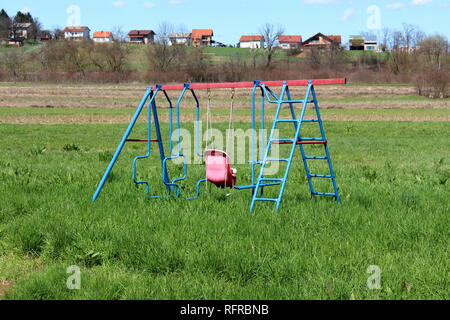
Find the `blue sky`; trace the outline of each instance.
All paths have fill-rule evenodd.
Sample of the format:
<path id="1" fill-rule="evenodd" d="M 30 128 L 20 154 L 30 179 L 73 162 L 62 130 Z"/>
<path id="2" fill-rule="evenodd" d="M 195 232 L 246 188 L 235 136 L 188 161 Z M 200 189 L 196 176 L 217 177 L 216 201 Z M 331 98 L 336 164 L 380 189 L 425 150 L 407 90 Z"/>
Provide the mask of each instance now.
<path id="1" fill-rule="evenodd" d="M 156 29 L 161 22 L 168 21 L 176 26 L 183 25 L 188 29 L 197 28 L 210 28 L 214 30 L 216 40 L 229 44 L 236 44 L 241 34 L 257 34 L 261 25 L 267 22 L 284 25 L 285 34 L 300 34 L 305 39 L 319 32 L 326 34 L 339 34 L 343 36 L 343 43 L 347 42 L 349 35 L 379 27 L 400 28 L 403 22 L 415 24 L 428 34 L 439 33 L 450 38 L 450 0 L 277 0 L 160 0 L 41 0 L 37 1 L 27 0 L 0 0 L 0 8 L 4 8 L 11 15 L 19 10 L 28 11 L 39 18 L 45 28 L 62 27 L 66 26 L 68 19 L 74 16 L 66 11 L 72 5 L 79 6 L 81 25 L 88 25 L 92 31 L 110 30 L 115 26 L 122 26 L 125 32 L 131 29 Z"/>

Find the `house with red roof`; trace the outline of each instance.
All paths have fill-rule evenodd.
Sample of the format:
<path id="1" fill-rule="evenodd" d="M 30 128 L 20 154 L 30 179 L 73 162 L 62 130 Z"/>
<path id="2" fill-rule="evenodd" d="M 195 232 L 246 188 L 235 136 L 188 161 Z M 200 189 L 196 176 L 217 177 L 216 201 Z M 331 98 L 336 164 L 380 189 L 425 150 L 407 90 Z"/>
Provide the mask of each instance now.
<path id="1" fill-rule="evenodd" d="M 341 36 L 337 35 L 329 35 L 327 36 L 321 33 L 317 33 L 317 34 L 306 40 L 302 43 L 304 49 L 316 48 L 323 49 L 329 49 L 333 47 L 334 46 L 341 47 Z"/>
<path id="2" fill-rule="evenodd" d="M 74 27 L 76 26 L 70 26 L 65 28 L 62 32 L 64 35 L 64 39 L 69 40 L 81 41 L 82 40 L 90 40 L 90 30 L 88 27 L 84 26 Z"/>
<path id="3" fill-rule="evenodd" d="M 131 30 L 128 34 L 128 39 L 130 43 L 137 43 L 146 44 L 153 43 L 154 41 L 155 32 L 151 30 Z"/>
<path id="4" fill-rule="evenodd" d="M 210 46 L 214 42 L 212 38 L 214 36 L 213 31 L 212 29 L 193 29 L 191 35 L 192 40 L 191 42 L 192 46 L 196 47 L 203 46 Z"/>
<path id="5" fill-rule="evenodd" d="M 244 35 L 240 37 L 239 46 L 241 48 L 264 48 L 264 37 L 261 35 Z"/>
<path id="6" fill-rule="evenodd" d="M 278 37 L 279 47 L 286 50 L 291 49 L 300 49 L 302 46 L 302 36 L 300 35 L 281 35 L 279 36 Z"/>
<path id="7" fill-rule="evenodd" d="M 93 39 L 94 42 L 102 43 L 113 42 L 113 39 L 112 32 L 106 31 L 96 31 L 98 32 L 94 32 Z"/>

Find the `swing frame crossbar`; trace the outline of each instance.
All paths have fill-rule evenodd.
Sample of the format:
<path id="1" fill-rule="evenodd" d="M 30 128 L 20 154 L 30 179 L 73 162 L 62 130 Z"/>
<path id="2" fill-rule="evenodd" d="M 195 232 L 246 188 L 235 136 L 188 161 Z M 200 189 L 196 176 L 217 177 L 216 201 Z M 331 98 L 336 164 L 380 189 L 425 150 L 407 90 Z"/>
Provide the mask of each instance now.
<path id="1" fill-rule="evenodd" d="M 146 185 L 146 193 L 149 198 L 164 198 L 166 196 L 150 195 L 150 184 L 148 180 L 141 181 L 137 180 L 137 161 L 151 157 L 151 143 L 157 143 L 162 167 L 162 181 L 170 195 L 176 189 L 176 198 L 180 198 L 181 188 L 177 182 L 187 179 L 187 165 L 186 158 L 181 152 L 181 132 L 178 130 L 177 142 L 178 149 L 174 152 L 172 136 L 174 128 L 174 108 L 173 103 L 166 91 L 181 91 L 175 106 L 175 125 L 177 130 L 181 128 L 180 111 L 181 104 L 188 91 L 194 99 L 196 109 L 195 150 L 197 156 L 204 157 L 204 153 L 200 151 L 200 140 L 199 123 L 201 119 L 201 108 L 195 90 L 227 89 L 252 88 L 252 100 L 251 121 L 252 125 L 251 158 L 251 185 L 235 186 L 237 190 L 252 189 L 254 193 L 258 177 L 255 172 L 256 168 L 263 161 L 256 159 L 255 153 L 256 141 L 255 130 L 257 121 L 256 116 L 257 92 L 259 88 L 261 93 L 260 105 L 261 117 L 260 128 L 264 133 L 265 117 L 265 101 L 276 105 L 279 101 L 279 97 L 269 88 L 274 87 L 322 85 L 337 85 L 346 84 L 346 78 L 336 79 L 297 80 L 281 81 L 264 81 L 213 83 L 187 83 L 176 85 L 163 85 L 159 84 L 148 87 L 107 168 L 101 179 L 91 200 L 96 202 L 125 144 L 129 142 L 147 142 L 147 154 L 133 158 L 132 179 L 136 185 L 142 184 Z M 165 155 L 164 147 L 157 109 L 156 98 L 161 91 L 169 107 L 169 156 Z M 129 137 L 142 111 L 146 105 L 148 110 L 147 117 L 147 137 L 140 139 L 130 139 Z M 183 158 L 183 176 L 170 181 L 167 168 L 167 161 L 176 159 Z M 301 139 L 295 144 L 327 144 L 327 141 L 319 141 L 315 139 Z M 200 198 L 200 186 L 208 179 L 199 179 L 196 184 L 196 196 L 185 198 L 189 200 Z M 261 155 L 265 154 L 265 136 L 261 135 Z M 293 100 L 284 102 L 293 103 L 312 103 L 308 100 Z M 151 137 L 152 119 L 156 134 L 156 139 Z M 259 184 L 260 187 L 276 185 L 280 182 Z M 280 141 L 279 144 L 295 143 L 292 141 Z"/>

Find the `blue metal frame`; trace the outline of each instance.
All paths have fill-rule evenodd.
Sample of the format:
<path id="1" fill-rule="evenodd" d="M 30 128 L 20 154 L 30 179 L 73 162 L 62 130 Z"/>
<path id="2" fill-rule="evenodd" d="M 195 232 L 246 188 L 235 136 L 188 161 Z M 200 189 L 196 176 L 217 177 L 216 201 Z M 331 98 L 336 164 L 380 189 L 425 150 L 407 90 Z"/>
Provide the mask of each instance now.
<path id="1" fill-rule="evenodd" d="M 273 92 L 262 86 L 268 101 L 272 103 L 277 103 L 277 109 L 268 143 L 261 167 L 255 192 L 253 194 L 250 210 L 254 210 L 256 202 L 261 201 L 275 202 L 277 211 L 279 209 L 286 185 L 297 144 L 299 145 L 310 190 L 312 196 L 321 195 L 335 197 L 336 201 L 340 204 L 340 198 L 331 161 L 331 159 L 320 113 L 316 93 L 312 81 L 309 82 L 304 100 L 293 100 L 286 82 L 283 85 L 280 96 L 277 100 L 272 100 L 269 95 L 276 96 Z M 264 178 L 264 171 L 266 164 L 273 161 L 278 161 L 287 162 L 287 166 L 284 174 L 282 178 Z M 289 157 L 285 159 L 273 159 L 269 158 L 270 151 L 272 144 L 281 142 L 288 143 L 292 143 L 292 145 Z M 274 139 L 274 133 L 279 123 L 293 123 L 296 130 L 293 138 L 287 139 Z M 311 178 L 330 178 L 332 181 L 334 193 L 315 192 Z M 321 138 L 301 138 L 301 130 L 303 123 L 319 123 L 321 135 Z M 306 156 L 306 155 L 302 142 L 319 143 L 324 145 L 326 157 Z M 309 168 L 307 160 L 325 160 L 326 159 L 330 173 L 329 175 L 319 174 L 311 174 Z M 262 192 L 265 182 L 277 182 L 282 185 L 277 198 L 270 198 L 264 197 Z M 304 119 L 306 110 L 309 103 L 314 103 L 317 119 Z M 292 119 L 279 119 L 281 109 L 284 104 L 289 104 Z M 301 102 L 302 106 L 300 117 L 296 117 L 294 105 Z M 309 98 L 312 94 L 312 99 Z M 258 195 L 260 188 L 261 192 Z M 284 99 L 285 95 L 287 99 Z"/>
<path id="2" fill-rule="evenodd" d="M 279 209 L 297 144 L 298 142 L 310 190 L 312 196 L 322 195 L 335 197 L 336 201 L 340 204 L 340 199 L 322 121 L 320 114 L 318 101 L 312 81 L 309 82 L 304 100 L 292 100 L 287 82 L 284 82 L 279 96 L 259 81 L 254 81 L 252 96 L 251 124 L 252 128 L 251 155 L 251 185 L 238 186 L 234 188 L 238 190 L 252 189 L 252 201 L 249 210 L 253 210 L 257 201 L 268 201 L 276 203 L 276 209 Z M 137 184 L 146 184 L 146 194 L 151 198 L 163 198 L 157 195 L 150 196 L 150 184 L 148 180 L 138 181 L 136 171 L 137 161 L 151 157 L 151 122 L 152 114 L 156 133 L 162 168 L 162 180 L 170 194 L 176 189 L 175 198 L 181 198 L 181 188 L 178 182 L 185 180 L 188 175 L 187 159 L 181 152 L 181 113 L 180 106 L 187 91 L 191 92 L 196 104 L 196 116 L 197 126 L 195 130 L 196 140 L 195 152 L 197 156 L 204 157 L 204 153 L 200 151 L 202 132 L 200 132 L 199 124 L 201 120 L 201 112 L 198 98 L 189 83 L 185 83 L 176 103 L 175 110 L 176 129 L 178 130 L 177 142 L 178 148 L 174 153 L 172 136 L 174 128 L 173 105 L 171 99 L 161 85 L 156 85 L 154 90 L 150 86 L 145 93 L 126 131 L 91 200 L 96 201 L 130 134 L 148 100 L 147 154 L 133 158 L 132 179 Z M 169 156 L 165 156 L 163 142 L 156 103 L 156 95 L 162 91 L 169 105 Z M 272 161 L 282 161 L 287 162 L 287 167 L 282 178 L 264 178 L 264 171 L 266 164 Z M 269 156 L 272 144 L 278 142 L 293 143 L 290 154 L 288 159 L 270 159 Z M 256 117 L 257 91 L 259 87 L 261 94 L 261 126 L 262 134 L 260 142 L 260 153 L 262 160 L 258 160 L 256 153 Z M 278 105 L 267 144 L 265 142 L 265 101 Z M 274 133 L 279 123 L 293 123 L 296 133 L 292 139 L 274 139 Z M 183 176 L 170 180 L 167 168 L 167 161 L 177 159 L 183 157 Z M 301 138 L 302 123 L 314 122 L 319 123 L 321 138 Z M 316 192 L 312 182 L 312 178 L 331 178 L 333 185 L 334 193 Z M 308 160 L 326 160 L 331 174 L 310 174 Z M 313 143 L 323 143 L 325 150 L 325 156 L 307 156 L 302 143 L 306 141 Z M 264 187 L 274 186 L 281 185 L 279 196 L 275 198 L 265 198 L 263 194 Z M 308 103 L 314 103 L 317 119 L 304 119 Z M 281 109 L 284 104 L 289 104 L 292 119 L 279 119 Z M 198 199 L 200 195 L 201 184 L 208 181 L 204 178 L 198 180 L 196 184 L 196 196 L 185 199 Z M 302 110 L 299 118 L 296 117 L 294 105 L 302 103 Z M 255 173 L 256 165 L 260 165 L 260 172 L 257 178 Z"/>
<path id="3" fill-rule="evenodd" d="M 119 144 L 119 145 L 102 178 L 92 198 L 92 201 L 96 201 L 102 190 L 123 148 L 141 112 L 144 107 L 147 100 L 148 100 L 149 96 L 151 100 L 155 100 L 156 95 L 159 90 L 158 87 L 154 93 L 152 89 L 153 88 L 149 87 L 143 97 L 129 125 L 126 130 L 122 139 Z"/>

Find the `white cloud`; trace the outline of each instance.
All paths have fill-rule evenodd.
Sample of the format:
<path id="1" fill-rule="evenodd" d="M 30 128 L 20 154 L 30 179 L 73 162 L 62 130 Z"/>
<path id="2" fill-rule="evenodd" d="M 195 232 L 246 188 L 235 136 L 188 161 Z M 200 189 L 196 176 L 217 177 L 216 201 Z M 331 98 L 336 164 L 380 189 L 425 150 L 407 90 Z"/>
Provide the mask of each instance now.
<path id="1" fill-rule="evenodd" d="M 115 2 L 114 1 L 113 6 L 118 7 L 122 7 L 127 5 L 127 2 L 120 0 Z"/>
<path id="2" fill-rule="evenodd" d="M 152 8 L 156 7 L 156 4 L 152 2 L 146 2 L 145 4 L 144 2 L 144 7 L 147 8 Z"/>
<path id="3" fill-rule="evenodd" d="M 412 4 L 415 5 L 424 5 L 432 2 L 434 0 L 412 0 Z"/>
<path id="4" fill-rule="evenodd" d="M 347 21 L 352 17 L 354 13 L 354 9 L 352 8 L 348 8 L 350 9 L 345 10 L 342 15 L 341 17 L 341 21 Z"/>
<path id="5" fill-rule="evenodd" d="M 27 14 L 25 13 L 30 13 L 31 11 L 32 10 L 28 7 L 25 7 L 21 9 L 20 12 L 24 13 Z"/>
<path id="6" fill-rule="evenodd" d="M 393 9 L 394 10 L 399 9 L 405 6 L 404 3 L 398 2 L 393 2 L 395 3 L 390 3 L 385 6 L 389 9 Z"/>

